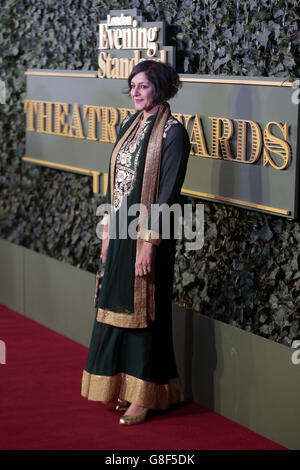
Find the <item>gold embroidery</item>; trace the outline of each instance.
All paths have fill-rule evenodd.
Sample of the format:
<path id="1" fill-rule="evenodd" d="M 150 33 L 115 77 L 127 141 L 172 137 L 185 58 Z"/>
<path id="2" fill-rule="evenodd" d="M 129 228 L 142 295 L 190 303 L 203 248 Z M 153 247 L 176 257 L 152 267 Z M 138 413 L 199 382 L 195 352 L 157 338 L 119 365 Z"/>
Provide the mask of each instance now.
<path id="1" fill-rule="evenodd" d="M 145 134 L 150 123 L 150 121 L 146 121 L 137 133 L 133 132 L 131 136 L 125 141 L 118 154 L 116 159 L 115 174 L 114 198 L 113 203 L 115 210 L 119 209 L 121 205 L 123 197 L 129 195 L 134 187 L 137 167 L 139 159 L 140 151 L 138 151 L 136 157 L 133 159 L 133 155 L 137 147 L 144 138 Z"/>
<path id="2" fill-rule="evenodd" d="M 130 134 L 135 130 L 136 130 L 139 124 L 142 117 L 142 113 L 140 113 L 134 120 L 127 130 L 121 138 L 117 143 L 112 153 L 110 165 L 111 176 L 110 187 L 110 194 L 111 202 L 113 202 L 113 198 L 114 194 L 113 193 L 115 185 L 115 167 L 118 154 L 123 145 L 126 141 Z"/>
<path id="3" fill-rule="evenodd" d="M 161 410 L 166 409 L 171 405 L 183 401 L 184 397 L 182 390 L 180 381 L 178 377 L 169 380 L 167 384 L 156 384 L 152 382 L 143 380 L 127 374 L 121 373 L 114 376 L 103 376 L 91 374 L 84 370 L 82 380 L 81 395 L 86 398 L 92 401 L 111 402 L 117 402 L 118 398 L 147 408 Z"/>

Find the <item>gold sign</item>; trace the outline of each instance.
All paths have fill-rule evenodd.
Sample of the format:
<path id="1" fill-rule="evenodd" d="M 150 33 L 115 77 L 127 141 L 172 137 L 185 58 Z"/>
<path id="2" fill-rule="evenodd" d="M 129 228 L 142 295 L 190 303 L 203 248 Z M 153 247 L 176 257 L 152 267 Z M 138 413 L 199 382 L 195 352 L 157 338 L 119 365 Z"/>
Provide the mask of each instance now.
<path id="1" fill-rule="evenodd" d="M 172 100 L 173 115 L 182 123 L 189 135 L 191 147 L 182 193 L 198 197 L 294 218 L 299 214 L 299 101 L 291 91 L 293 84 L 287 79 L 272 77 L 226 77 L 190 74 L 180 74 L 183 90 Z M 119 125 L 129 113 L 134 113 L 133 105 L 125 91 L 127 79 L 136 65 L 142 61 L 149 59 L 171 64 L 176 70 L 175 57 L 175 47 L 166 45 L 166 24 L 162 21 L 145 21 L 138 9 L 111 10 L 103 20 L 99 21 L 96 30 L 98 65 L 97 70 L 90 71 L 58 70 L 30 70 L 25 72 L 28 79 L 27 98 L 24 103 L 26 118 L 26 154 L 23 159 L 30 162 L 93 175 L 93 190 L 98 191 L 100 174 L 106 174 L 111 148 L 116 141 Z M 103 177 L 101 191 L 105 190 L 106 184 Z"/>
<path id="2" fill-rule="evenodd" d="M 200 114 L 193 115 L 173 113 L 176 118 L 183 124 L 189 133 L 191 145 L 191 155 L 199 157 L 214 159 L 222 159 L 245 164 L 256 164 L 263 153 L 263 166 L 271 165 L 275 170 L 285 170 L 291 162 L 291 149 L 288 141 L 289 133 L 289 123 L 282 124 L 274 121 L 267 122 L 263 130 L 257 122 L 249 120 L 231 119 L 224 117 L 207 117 L 210 121 L 210 129 L 204 129 Z M 115 143 L 117 135 L 117 125 L 130 113 L 135 113 L 133 109 L 88 105 L 84 105 L 32 100 L 25 100 L 24 109 L 27 116 L 27 131 L 109 143 Z M 207 139 L 206 135 L 210 135 L 211 145 L 208 151 Z M 98 127 L 102 128 L 98 134 Z"/>

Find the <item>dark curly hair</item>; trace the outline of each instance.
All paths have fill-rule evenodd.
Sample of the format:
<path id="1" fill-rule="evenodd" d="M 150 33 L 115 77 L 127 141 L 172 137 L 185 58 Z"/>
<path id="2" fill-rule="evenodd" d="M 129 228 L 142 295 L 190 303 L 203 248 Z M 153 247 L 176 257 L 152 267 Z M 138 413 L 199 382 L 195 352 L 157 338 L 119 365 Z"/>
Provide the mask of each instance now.
<path id="1" fill-rule="evenodd" d="M 172 66 L 168 63 L 164 63 L 152 60 L 146 60 L 138 63 L 133 69 L 131 73 L 128 78 L 128 86 L 129 88 L 128 92 L 130 93 L 131 81 L 135 75 L 143 71 L 146 75 L 148 80 L 154 85 L 155 91 L 153 102 L 154 104 L 158 104 L 168 100 L 175 96 L 182 85 L 179 76 Z"/>

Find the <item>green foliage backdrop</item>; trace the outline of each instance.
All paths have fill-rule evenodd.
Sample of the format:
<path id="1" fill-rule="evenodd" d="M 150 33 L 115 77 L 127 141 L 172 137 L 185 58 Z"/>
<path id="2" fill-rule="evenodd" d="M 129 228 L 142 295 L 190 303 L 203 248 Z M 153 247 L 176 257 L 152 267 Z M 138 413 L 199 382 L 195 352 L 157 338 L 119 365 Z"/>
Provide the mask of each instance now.
<path id="1" fill-rule="evenodd" d="M 95 233 L 97 222 L 96 209 L 102 197 L 93 195 L 91 178 L 22 163 L 21 158 L 25 151 L 25 133 L 23 103 L 26 91 L 25 71 L 30 68 L 67 69 L 97 69 L 97 23 L 112 9 L 139 8 L 147 20 L 164 20 L 167 25 L 168 43 L 177 47 L 177 68 L 178 72 L 233 75 L 280 76 L 292 80 L 299 76 L 299 37 L 297 26 L 299 19 L 298 0 L 184 0 L 57 0 L 2 0 L 0 16 L 0 71 L 7 88 L 6 103 L 0 110 L 0 185 L 1 191 L 0 214 L 0 236 L 14 243 L 19 244 L 92 272 L 97 268 L 100 245 Z M 175 272 L 174 300 L 184 306 L 289 346 L 300 337 L 300 282 L 299 259 L 300 238 L 298 222 L 223 205 L 205 202 L 205 245 L 200 251 L 184 251 L 184 241 L 178 242 Z M 200 200 L 189 199 L 194 204 Z"/>

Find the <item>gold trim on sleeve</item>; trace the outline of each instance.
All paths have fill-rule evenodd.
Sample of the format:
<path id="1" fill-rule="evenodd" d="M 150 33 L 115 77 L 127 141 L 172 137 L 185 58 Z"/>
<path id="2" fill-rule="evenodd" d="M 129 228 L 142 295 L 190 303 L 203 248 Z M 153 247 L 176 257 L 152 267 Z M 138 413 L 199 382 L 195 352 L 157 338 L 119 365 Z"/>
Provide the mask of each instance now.
<path id="1" fill-rule="evenodd" d="M 143 238 L 143 240 L 149 242 L 154 245 L 157 246 L 158 246 L 161 244 L 162 240 L 162 238 L 160 234 L 155 232 L 151 230 L 147 230 L 144 235 Z"/>

